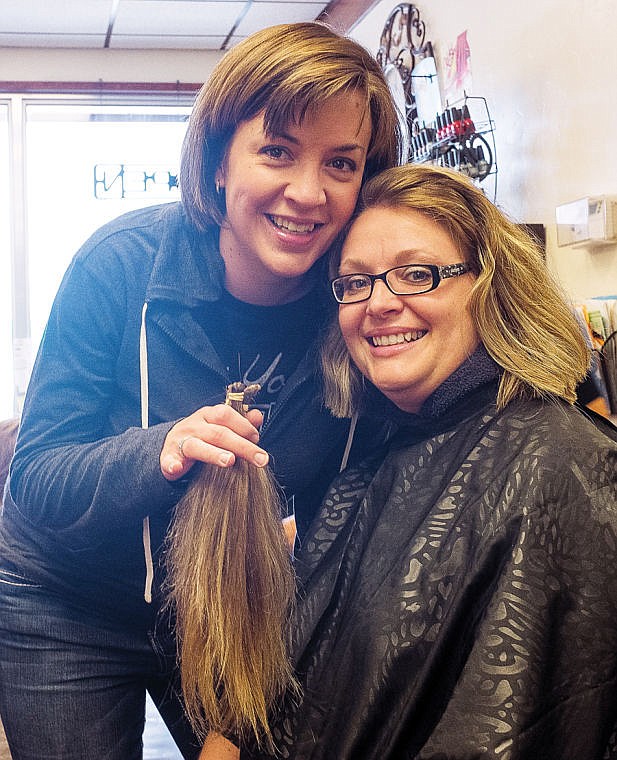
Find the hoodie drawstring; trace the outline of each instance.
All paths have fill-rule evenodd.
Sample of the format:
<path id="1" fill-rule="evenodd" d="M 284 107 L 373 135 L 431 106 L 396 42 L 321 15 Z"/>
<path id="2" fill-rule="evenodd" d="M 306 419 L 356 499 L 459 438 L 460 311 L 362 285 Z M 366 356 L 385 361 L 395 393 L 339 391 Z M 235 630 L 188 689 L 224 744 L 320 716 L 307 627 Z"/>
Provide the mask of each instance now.
<path id="1" fill-rule="evenodd" d="M 148 411 L 149 407 L 148 388 L 148 366 L 146 324 L 147 303 L 144 303 L 142 311 L 140 331 L 139 348 L 140 383 L 141 421 L 141 428 L 146 430 L 149 426 L 149 418 Z M 144 598 L 147 604 L 152 602 L 152 589 L 154 573 L 151 544 L 149 515 L 143 519 L 142 537 L 146 572 L 144 592 Z"/>

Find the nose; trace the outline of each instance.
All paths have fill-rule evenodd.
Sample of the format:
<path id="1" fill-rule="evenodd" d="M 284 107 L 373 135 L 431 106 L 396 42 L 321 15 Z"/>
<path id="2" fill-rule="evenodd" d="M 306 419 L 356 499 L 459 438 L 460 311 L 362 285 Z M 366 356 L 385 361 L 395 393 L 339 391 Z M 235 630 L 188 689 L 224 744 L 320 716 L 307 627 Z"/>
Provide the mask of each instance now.
<path id="1" fill-rule="evenodd" d="M 369 314 L 377 316 L 395 311 L 400 311 L 403 307 L 402 297 L 395 294 L 389 289 L 383 280 L 375 280 L 370 298 L 368 299 L 366 309 Z"/>
<path id="2" fill-rule="evenodd" d="M 313 207 L 324 205 L 326 202 L 326 191 L 321 171 L 316 167 L 310 167 L 303 165 L 294 170 L 288 178 L 284 193 L 285 198 L 300 206 Z"/>

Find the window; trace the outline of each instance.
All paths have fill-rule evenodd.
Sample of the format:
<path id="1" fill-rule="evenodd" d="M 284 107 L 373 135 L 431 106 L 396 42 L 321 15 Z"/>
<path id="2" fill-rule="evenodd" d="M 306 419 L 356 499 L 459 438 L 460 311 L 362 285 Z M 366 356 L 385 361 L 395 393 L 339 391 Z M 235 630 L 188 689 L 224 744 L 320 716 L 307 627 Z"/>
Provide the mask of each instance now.
<path id="1" fill-rule="evenodd" d="M 11 239 L 9 186 L 9 103 L 0 101 L 0 264 L 0 354 L 1 358 L 0 365 L 0 420 L 13 416 L 13 387 L 14 383 L 12 333 L 12 271 L 10 251 Z"/>
<path id="2" fill-rule="evenodd" d="M 0 371 L 0 418 L 8 417 L 20 410 L 31 367 L 54 296 L 66 268 L 82 243 L 103 223 L 127 211 L 144 206 L 178 200 L 177 174 L 181 148 L 193 95 L 170 93 L 167 99 L 157 94 L 156 100 L 142 96 L 87 97 L 13 96 L 0 113 L 0 165 L 10 165 L 9 154 L 15 168 L 9 184 L 8 172 L 1 172 L 0 191 L 2 226 L 0 236 L 0 342 L 3 359 Z M 8 196 L 17 201 L 9 209 Z"/>

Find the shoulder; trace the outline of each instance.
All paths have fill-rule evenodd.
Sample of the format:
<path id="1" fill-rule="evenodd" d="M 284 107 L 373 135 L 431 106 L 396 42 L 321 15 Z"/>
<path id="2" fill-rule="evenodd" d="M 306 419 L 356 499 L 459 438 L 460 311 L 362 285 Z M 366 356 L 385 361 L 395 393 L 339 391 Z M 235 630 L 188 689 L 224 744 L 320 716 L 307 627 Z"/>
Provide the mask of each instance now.
<path id="1" fill-rule="evenodd" d="M 549 401 L 540 400 L 513 402 L 495 418 L 495 429 L 501 432 L 499 458 L 515 460 L 518 467 L 524 467 L 546 481 L 553 481 L 559 489 L 571 487 L 574 481 L 587 482 L 593 490 L 608 484 L 614 495 L 617 481 L 617 439 L 611 435 L 612 426 L 602 424 L 588 416 L 578 408 L 560 400 L 553 399 Z"/>
<path id="2" fill-rule="evenodd" d="M 144 207 L 127 212 L 113 219 L 99 227 L 91 236 L 87 242 L 93 245 L 115 235 L 134 232 L 141 230 L 161 228 L 166 225 L 181 224 L 185 219 L 180 202 L 175 202 Z"/>
<path id="3" fill-rule="evenodd" d="M 77 268 L 82 270 L 87 277 L 105 287 L 109 285 L 121 287 L 124 283 L 134 287 L 140 283 L 145 287 L 158 260 L 162 257 L 166 260 L 178 251 L 190 248 L 191 227 L 180 203 L 170 203 L 133 210 L 108 222 L 95 231 L 85 242 L 73 257 L 68 273 Z"/>
<path id="4" fill-rule="evenodd" d="M 494 425 L 520 431 L 521 436 L 535 439 L 544 438 L 554 442 L 567 444 L 576 448 L 591 443 L 610 447 L 617 444 L 617 429 L 609 421 L 594 414 L 588 414 L 581 408 L 557 398 L 550 399 L 529 399 L 512 401 L 502 410 L 494 415 Z"/>
<path id="5" fill-rule="evenodd" d="M 521 431 L 521 446 L 516 456 L 514 469 L 528 481 L 528 490 L 536 495 L 533 500 L 536 506 L 545 516 L 554 511 L 554 520 L 562 525 L 569 524 L 576 527 L 572 534 L 583 536 L 602 526 L 617 534 L 617 441 L 608 434 L 609 430 L 574 406 L 561 402 L 528 402 L 505 412 L 504 418 L 512 427 Z"/>
<path id="6" fill-rule="evenodd" d="M 499 424 L 504 425 L 512 431 L 520 431 L 521 440 L 544 442 L 552 445 L 553 452 L 562 459 L 566 456 L 577 458 L 585 454 L 589 455 L 595 450 L 617 452 L 617 429 L 608 421 L 597 416 L 588 414 L 575 405 L 571 405 L 558 399 L 513 402 L 496 418 Z"/>
<path id="7" fill-rule="evenodd" d="M 83 264 L 95 263 L 99 258 L 112 256 L 131 259 L 140 254 L 153 258 L 159 248 L 163 239 L 167 237 L 177 238 L 184 233 L 188 223 L 179 203 L 171 203 L 137 209 L 117 217 L 98 228 L 83 244 L 74 259 Z"/>

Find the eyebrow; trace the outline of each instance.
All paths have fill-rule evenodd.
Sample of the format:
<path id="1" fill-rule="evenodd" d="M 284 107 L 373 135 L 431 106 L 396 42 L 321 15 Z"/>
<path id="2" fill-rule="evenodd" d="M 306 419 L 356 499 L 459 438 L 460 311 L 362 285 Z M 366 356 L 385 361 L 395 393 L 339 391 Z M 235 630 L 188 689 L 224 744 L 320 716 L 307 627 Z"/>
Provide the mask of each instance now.
<path id="1" fill-rule="evenodd" d="M 395 263 L 391 266 L 403 266 L 407 264 L 421 264 L 434 263 L 427 261 L 428 255 L 418 250 L 405 249 L 396 254 L 393 258 Z M 354 267 L 349 273 L 364 273 L 369 266 L 368 260 L 363 261 L 353 258 L 345 260 L 345 268 Z M 339 265 L 339 270 L 343 262 L 341 261 Z"/>
<path id="2" fill-rule="evenodd" d="M 362 145 L 358 143 L 350 143 L 334 147 L 332 152 L 348 153 L 353 152 L 358 150 L 363 152 L 367 149 Z M 298 146 L 300 140 L 291 135 L 283 131 L 281 132 L 272 133 L 268 135 L 272 139 L 282 138 Z"/>

